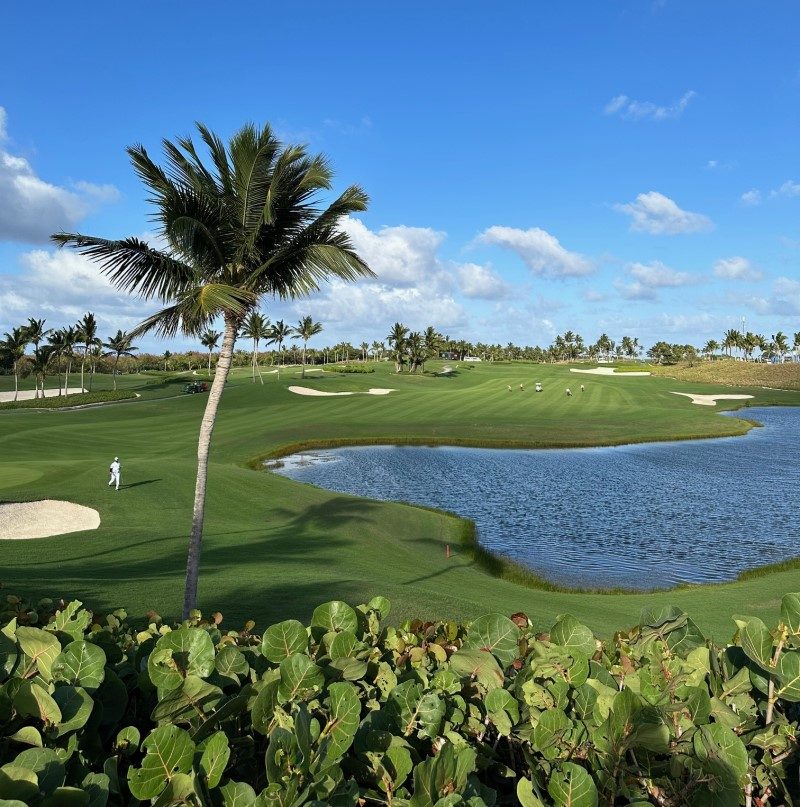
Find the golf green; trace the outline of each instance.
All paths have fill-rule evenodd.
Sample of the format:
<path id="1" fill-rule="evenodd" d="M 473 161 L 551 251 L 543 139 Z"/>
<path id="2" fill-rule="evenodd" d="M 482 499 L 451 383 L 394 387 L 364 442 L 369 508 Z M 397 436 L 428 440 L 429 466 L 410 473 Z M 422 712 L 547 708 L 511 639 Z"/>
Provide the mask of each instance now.
<path id="1" fill-rule="evenodd" d="M 264 377 L 264 384 L 252 384 L 246 369 L 235 371 L 222 399 L 212 450 L 200 586 L 201 607 L 221 611 L 231 628 L 250 616 L 262 625 L 287 617 L 307 618 L 315 605 L 330 598 L 359 602 L 381 593 L 393 600 L 393 617 L 466 618 L 490 611 L 525 611 L 538 624 L 547 625 L 560 613 L 571 612 L 602 634 L 632 624 L 643 604 L 674 603 L 690 612 L 704 628 L 723 639 L 735 629 L 730 615 L 773 610 L 784 592 L 800 590 L 800 569 L 776 572 L 742 582 L 648 594 L 589 594 L 532 589 L 487 574 L 459 544 L 465 522 L 444 514 L 405 505 L 357 499 L 297 483 L 257 469 L 259 460 L 304 446 L 390 442 L 533 446 L 593 445 L 743 434 L 751 425 L 740 418 L 718 417 L 717 412 L 742 402 L 721 401 L 716 408 L 700 406 L 670 392 L 750 394 L 752 405 L 800 405 L 800 392 L 681 383 L 668 378 L 577 376 L 561 365 L 497 364 L 460 365 L 452 375 L 395 375 L 387 362 L 368 374 L 318 374 L 301 381 L 297 367 Z M 196 439 L 206 395 L 181 395 L 182 379 L 125 375 L 118 385 L 141 393 L 141 399 L 78 411 L 0 411 L 0 501 L 65 499 L 98 509 L 100 529 L 50 538 L 0 543 L 0 580 L 6 590 L 34 596 L 78 597 L 97 609 L 125 606 L 134 617 L 152 609 L 170 618 L 179 613 L 194 486 Z M 392 388 L 391 394 L 307 398 L 289 391 L 290 384 L 331 392 Z M 122 461 L 122 488 L 117 492 L 107 487 L 107 466 L 116 454 Z M 568 399 L 564 390 L 584 383 L 585 393 Z M 97 376 L 94 388 L 111 387 L 110 377 Z M 0 389 L 10 389 L 14 380 L 0 377 Z M 531 392 L 536 381 L 543 383 L 543 393 Z"/>

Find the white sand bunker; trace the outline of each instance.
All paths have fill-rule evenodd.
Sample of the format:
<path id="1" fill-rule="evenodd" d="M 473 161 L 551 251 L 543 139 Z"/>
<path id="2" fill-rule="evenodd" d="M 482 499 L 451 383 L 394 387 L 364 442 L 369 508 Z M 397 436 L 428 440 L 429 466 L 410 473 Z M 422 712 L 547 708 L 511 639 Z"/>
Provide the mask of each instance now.
<path id="1" fill-rule="evenodd" d="M 386 395 L 396 390 L 393 389 L 377 388 L 371 388 L 364 392 L 334 392 L 322 391 L 306 387 L 294 386 L 289 386 L 288 390 L 293 393 L 306 396 L 323 397 L 332 397 L 358 395 L 362 394 L 373 395 Z"/>
<path id="2" fill-rule="evenodd" d="M 17 399 L 18 401 L 34 399 L 36 395 L 35 391 L 31 390 L 22 390 L 18 392 Z M 14 391 L 8 392 L 0 392 L 0 402 L 10 402 L 14 400 Z M 48 389 L 44 390 L 45 397 L 51 398 L 59 396 L 59 390 L 57 389 Z M 84 388 L 67 388 L 66 394 L 71 395 L 85 392 Z"/>
<path id="3" fill-rule="evenodd" d="M 752 399 L 753 395 L 743 394 L 719 394 L 715 395 L 707 394 L 697 394 L 678 392 L 672 392 L 672 394 L 690 398 L 693 404 L 708 406 L 715 406 L 717 400 L 741 400 Z"/>
<path id="4" fill-rule="evenodd" d="M 587 369 L 582 369 L 570 368 L 570 372 L 574 373 L 587 374 L 606 376 L 631 377 L 644 377 L 652 375 L 649 371 L 616 372 L 616 368 L 610 367 L 597 367 L 599 368 Z"/>
<path id="5" fill-rule="evenodd" d="M 49 500 L 31 502 L 0 504 L 0 540 L 18 540 L 46 537 L 99 528 L 100 523 L 99 512 L 91 508 L 64 501 Z"/>

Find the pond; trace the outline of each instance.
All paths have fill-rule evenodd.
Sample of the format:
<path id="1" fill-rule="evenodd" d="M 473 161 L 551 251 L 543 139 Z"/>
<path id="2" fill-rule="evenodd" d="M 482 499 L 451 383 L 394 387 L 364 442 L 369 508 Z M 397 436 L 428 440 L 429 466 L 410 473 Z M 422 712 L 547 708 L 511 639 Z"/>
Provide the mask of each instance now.
<path id="1" fill-rule="evenodd" d="M 765 424 L 742 437 L 667 443 L 654 443 L 606 448 L 524 450 L 378 446 L 315 451 L 287 457 L 273 470 L 291 478 L 339 492 L 376 499 L 404 501 L 450 510 L 475 521 L 481 545 L 527 566 L 549 580 L 569 586 L 653 589 L 684 583 L 732 581 L 744 569 L 800 555 L 800 408 L 748 408 L 745 415 Z"/>

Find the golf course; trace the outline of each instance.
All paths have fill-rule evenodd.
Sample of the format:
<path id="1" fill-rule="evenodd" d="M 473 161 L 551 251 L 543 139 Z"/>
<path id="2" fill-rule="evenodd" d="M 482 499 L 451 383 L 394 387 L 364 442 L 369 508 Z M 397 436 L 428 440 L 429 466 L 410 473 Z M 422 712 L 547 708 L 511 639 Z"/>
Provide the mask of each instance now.
<path id="1" fill-rule="evenodd" d="M 530 448 L 603 445 L 737 436 L 753 428 L 745 406 L 800 405 L 800 391 L 685 382 L 661 376 L 573 374 L 568 365 L 477 363 L 442 372 L 444 362 L 429 362 L 425 374 L 395 374 L 391 362 L 369 363 L 374 373 L 342 374 L 311 369 L 302 380 L 299 366 L 265 374 L 263 383 L 252 383 L 249 368 L 232 370 L 220 407 L 210 461 L 199 592 L 201 610 L 220 610 L 231 628 L 250 617 L 263 626 L 287 618 L 306 619 L 320 602 L 335 599 L 361 603 L 381 594 L 393 603 L 392 618 L 467 619 L 489 612 L 526 612 L 536 626 L 550 626 L 559 614 L 570 612 L 602 636 L 636 621 L 641 607 L 674 604 L 692 614 L 701 627 L 716 638 L 728 639 L 734 630 L 731 614 L 772 611 L 784 593 L 800 590 L 800 568 L 787 561 L 779 570 L 722 585 L 686 587 L 654 593 L 589 593 L 547 590 L 530 582 L 517 569 L 498 576 L 504 565 L 478 558 L 469 546 L 470 523 L 450 515 L 404 504 L 357 499 L 291 481 L 263 469 L 263 462 L 305 448 L 363 444 L 439 444 Z M 137 393 L 137 399 L 75 409 L 0 411 L 0 502 L 65 500 L 97 510 L 100 528 L 50 537 L 0 542 L 1 582 L 6 591 L 36 597 L 78 598 L 97 611 L 122 607 L 154 610 L 168 618 L 179 618 L 196 470 L 197 433 L 207 396 L 182 394 L 189 374 L 151 373 L 118 376 L 117 388 Z M 742 400 L 720 400 L 713 406 L 694 404 L 686 394 L 753 396 Z M 119 492 L 107 486 L 109 462 L 119 455 L 123 476 Z M 297 387 L 328 393 L 361 393 L 378 389 L 385 394 L 297 395 Z M 112 377 L 96 375 L 94 390 L 111 389 Z M 721 417 L 718 412 L 744 405 L 736 417 Z M 12 378 L 0 376 L 0 391 L 11 389 Z M 586 388 L 568 398 L 565 388 Z"/>

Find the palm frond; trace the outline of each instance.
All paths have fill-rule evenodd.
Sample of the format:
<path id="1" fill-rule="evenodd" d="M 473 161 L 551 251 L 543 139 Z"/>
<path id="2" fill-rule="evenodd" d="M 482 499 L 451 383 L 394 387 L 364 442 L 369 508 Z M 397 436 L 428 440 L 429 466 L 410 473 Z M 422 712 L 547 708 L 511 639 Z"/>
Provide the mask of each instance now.
<path id="1" fill-rule="evenodd" d="M 61 232 L 50 237 L 60 246 L 71 245 L 79 252 L 100 265 L 102 273 L 108 276 L 113 284 L 148 299 L 155 297 L 166 299 L 173 298 L 184 288 L 194 283 L 198 279 L 195 270 L 187 264 L 149 246 L 146 242 L 134 237 L 118 240 L 111 240 L 90 236 Z"/>

